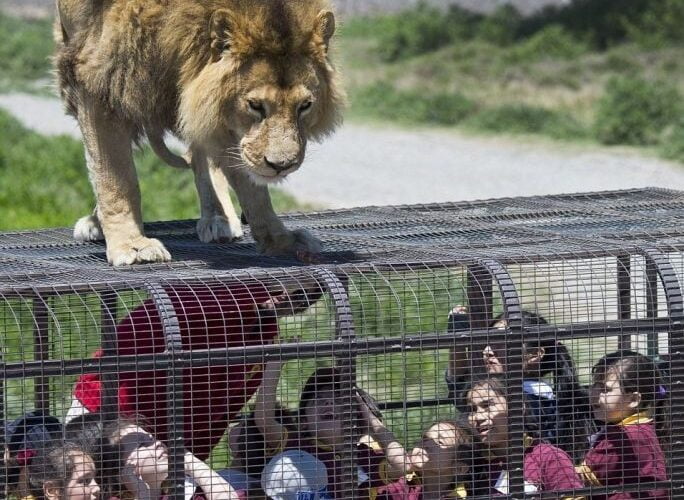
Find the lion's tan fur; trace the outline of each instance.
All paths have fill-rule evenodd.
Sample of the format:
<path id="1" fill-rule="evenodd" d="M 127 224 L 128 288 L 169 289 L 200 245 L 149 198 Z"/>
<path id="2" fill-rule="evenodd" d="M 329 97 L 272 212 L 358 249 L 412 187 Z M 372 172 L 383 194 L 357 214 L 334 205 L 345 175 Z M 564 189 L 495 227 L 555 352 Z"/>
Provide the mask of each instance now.
<path id="1" fill-rule="evenodd" d="M 328 0 L 57 0 L 59 16 L 55 31 L 57 46 L 56 61 L 60 90 L 68 111 L 79 119 L 89 155 L 89 166 L 98 201 L 98 216 L 104 216 L 100 192 L 118 188 L 107 184 L 131 184 L 136 182 L 132 168 L 121 168 L 116 145 L 107 145 L 108 132 L 103 127 L 118 128 L 133 141 L 147 134 L 159 153 L 176 166 L 184 160 L 168 155 L 159 139 L 165 130 L 174 132 L 190 145 L 193 157 L 206 156 L 208 160 L 197 159 L 194 167 L 200 196 L 212 189 L 198 184 L 212 177 L 206 169 L 222 169 L 232 184 L 248 185 L 230 178 L 234 175 L 224 156 L 235 156 L 237 147 L 255 177 L 269 179 L 268 165 L 291 162 L 293 171 L 300 165 L 307 139 L 319 139 L 332 132 L 339 121 L 344 98 L 338 82 L 338 76 L 329 59 L 329 41 L 335 26 Z M 250 91 L 276 110 L 258 125 L 245 103 Z M 284 230 L 276 226 L 268 207 L 243 207 L 251 218 L 267 218 L 264 241 Z M 110 240 L 119 239 L 112 224 L 101 220 L 109 250 Z M 305 115 L 294 114 L 299 102 L 310 98 L 315 103 Z M 225 204 L 225 194 L 216 193 L 221 202 L 201 199 L 202 207 Z M 274 248 L 264 248 L 273 252 L 286 249 L 283 241 Z M 137 217 L 135 206 L 119 207 Z M 100 114 L 83 109 L 100 106 Z M 216 212 L 209 216 L 233 216 Z M 258 227 L 260 220 L 249 220 Z"/>

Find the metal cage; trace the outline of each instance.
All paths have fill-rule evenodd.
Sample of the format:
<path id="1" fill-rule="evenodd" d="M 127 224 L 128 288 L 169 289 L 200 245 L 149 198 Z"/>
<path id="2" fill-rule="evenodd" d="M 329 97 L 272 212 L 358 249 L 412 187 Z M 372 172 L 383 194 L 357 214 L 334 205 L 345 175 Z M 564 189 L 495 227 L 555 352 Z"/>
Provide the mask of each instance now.
<path id="1" fill-rule="evenodd" d="M 75 243 L 67 229 L 0 233 L 0 325 L 2 390 L 0 413 L 6 422 L 3 444 L 10 448 L 14 422 L 31 409 L 62 420 L 73 412 L 77 391 L 87 395 L 77 405 L 95 404 L 104 426 L 125 414 L 141 421 L 168 449 L 168 475 L 163 494 L 187 499 L 187 449 L 206 460 L 214 470 L 228 469 L 238 453 L 230 445 L 230 429 L 244 421 L 264 383 L 264 363 L 282 360 L 277 387 L 278 403 L 290 420 L 290 435 L 304 431 L 315 440 L 319 432 L 299 409 L 300 392 L 312 371 L 333 365 L 339 384 L 333 418 L 341 430 L 334 475 L 328 468 L 327 490 L 308 492 L 306 498 L 362 498 L 398 495 L 362 482 L 358 443 L 371 417 L 359 418 L 358 387 L 363 389 L 361 398 L 405 449 L 406 472 L 415 467 L 410 454 L 432 423 L 462 418 L 471 426 L 466 391 L 449 392 L 445 378 L 458 351 L 469 377 L 481 376 L 484 351 L 497 353 L 505 386 L 507 442 L 504 455 L 508 497 L 679 498 L 684 484 L 684 389 L 682 385 L 684 337 L 681 278 L 684 267 L 684 192 L 659 189 L 636 190 L 391 207 L 374 207 L 285 215 L 286 226 L 306 229 L 322 240 L 325 250 L 316 264 L 257 255 L 247 227 L 245 240 L 230 244 L 200 244 L 192 221 L 147 224 L 147 235 L 161 239 L 175 258 L 174 262 L 115 269 L 107 266 L 103 243 Z M 532 345 L 566 345 L 582 390 L 590 391 L 593 364 L 613 351 L 641 353 L 657 365 L 656 396 L 669 422 L 669 431 L 657 434 L 665 466 L 664 477 L 642 475 L 632 466 L 618 470 L 610 482 L 550 490 L 531 483 L 526 476 L 531 402 L 524 389 Z M 573 459 L 592 446 L 579 431 L 564 450 Z M 588 421 L 578 407 L 566 407 L 555 390 L 555 420 L 564 410 Z M 484 486 L 468 492 L 468 498 L 488 498 L 497 492 Z M 262 483 L 258 493 L 246 488 L 246 497 L 290 498 L 266 492 Z M 8 496 L 21 496 L 13 482 L 5 489 Z M 262 439 L 263 461 L 271 458 Z M 457 320 L 449 312 L 462 304 Z M 601 421 L 590 422 L 601 434 Z M 400 473 L 391 480 L 409 481 Z M 5 460 L 6 479 L 12 468 Z"/>

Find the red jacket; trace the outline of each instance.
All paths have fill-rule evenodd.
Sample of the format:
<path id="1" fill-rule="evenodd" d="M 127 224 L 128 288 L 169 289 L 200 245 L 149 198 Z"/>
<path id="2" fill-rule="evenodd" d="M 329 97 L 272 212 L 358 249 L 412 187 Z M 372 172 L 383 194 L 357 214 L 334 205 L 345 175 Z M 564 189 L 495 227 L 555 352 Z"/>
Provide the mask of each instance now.
<path id="1" fill-rule="evenodd" d="M 272 342 L 278 333 L 277 319 L 271 315 L 260 316 L 258 306 L 271 298 L 266 289 L 259 283 L 210 285 L 175 286 L 166 290 L 175 309 L 179 323 L 184 350 L 233 347 L 266 344 Z M 262 364 L 236 364 L 229 366 L 196 367 L 184 369 L 184 426 L 186 447 L 201 459 L 206 459 L 224 434 L 228 423 L 243 407 L 260 385 L 262 376 Z M 163 441 L 168 437 L 167 407 L 167 378 L 164 370 L 124 372 L 119 374 L 119 411 L 123 414 L 143 416 L 147 428 Z M 160 316 L 152 300 L 147 300 L 129 314 L 117 327 L 118 355 L 138 355 L 165 352 L 165 344 Z M 75 386 L 74 395 L 88 411 L 95 412 L 99 410 L 101 402 L 101 384 L 99 374 L 87 374 L 80 377 Z M 100 349 L 95 356 L 103 355 Z"/>

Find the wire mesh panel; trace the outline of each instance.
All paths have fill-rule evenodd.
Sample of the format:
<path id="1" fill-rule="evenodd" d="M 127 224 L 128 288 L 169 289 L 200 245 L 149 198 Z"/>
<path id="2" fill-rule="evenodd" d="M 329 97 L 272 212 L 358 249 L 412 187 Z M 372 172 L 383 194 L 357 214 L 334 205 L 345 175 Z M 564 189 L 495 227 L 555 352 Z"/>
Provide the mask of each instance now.
<path id="1" fill-rule="evenodd" d="M 684 336 L 682 299 L 684 192 L 649 189 L 441 204 L 342 210 L 284 216 L 289 227 L 306 228 L 322 240 L 326 250 L 315 263 L 258 256 L 250 236 L 237 243 L 204 245 L 195 240 L 194 222 L 156 223 L 146 229 L 173 253 L 175 262 L 113 269 L 106 264 L 103 243 L 73 243 L 68 229 L 0 234 L 0 325 L 5 495 L 12 498 L 272 498 L 276 499 L 561 497 L 586 498 L 679 498 L 684 484 L 684 396 L 682 387 Z"/>

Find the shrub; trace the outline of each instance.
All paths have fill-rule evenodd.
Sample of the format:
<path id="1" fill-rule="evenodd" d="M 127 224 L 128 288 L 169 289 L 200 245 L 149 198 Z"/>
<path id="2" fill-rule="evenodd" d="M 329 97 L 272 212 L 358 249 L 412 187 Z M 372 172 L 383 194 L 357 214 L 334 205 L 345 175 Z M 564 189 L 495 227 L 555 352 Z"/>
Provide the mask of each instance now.
<path id="1" fill-rule="evenodd" d="M 652 145 L 658 143 L 665 128 L 677 119 L 681 111 L 681 97 L 676 88 L 664 82 L 652 82 L 636 77 L 614 77 L 608 82 L 604 96 L 599 100 L 595 125 L 597 136 L 602 143 L 610 144 Z"/>
<path id="2" fill-rule="evenodd" d="M 543 59 L 563 59 L 568 60 L 573 59 L 587 52 L 588 48 L 586 43 L 580 41 L 564 28 L 557 24 L 552 24 L 544 28 L 529 38 L 512 47 L 509 52 L 507 59 L 518 62 L 531 62 Z"/>
<path id="3" fill-rule="evenodd" d="M 586 132 L 579 122 L 572 117 L 556 111 L 524 104 L 507 104 L 501 106 L 482 110 L 466 123 L 471 127 L 477 130 L 499 133 L 507 133 L 540 134 L 559 139 L 581 138 L 587 136 Z"/>
<path id="4" fill-rule="evenodd" d="M 378 20 L 378 34 L 379 50 L 382 58 L 390 62 L 434 51 L 448 45 L 456 40 L 472 38 L 476 23 L 481 17 L 456 7 L 452 7 L 446 12 L 421 2 L 413 9 Z"/>
<path id="5" fill-rule="evenodd" d="M 519 31 L 519 37 L 525 37 L 530 36 L 550 24 L 560 24 L 577 37 L 589 41 L 593 47 L 603 50 L 617 43 L 625 41 L 628 37 L 628 25 L 641 19 L 648 10 L 661 0 L 576 0 L 560 7 L 547 8 L 522 21 Z"/>
<path id="6" fill-rule="evenodd" d="M 495 44 L 503 46 L 511 43 L 516 39 L 522 19 L 521 15 L 517 9 L 510 5 L 506 4 L 499 7 L 481 21 L 477 30 L 478 37 Z"/>
<path id="7" fill-rule="evenodd" d="M 0 74 L 5 79 L 16 81 L 27 81 L 47 76 L 50 68 L 50 62 L 49 58 L 53 51 L 52 33 L 50 21 L 45 20 L 29 21 L 15 19 L 0 13 Z"/>
<path id="8" fill-rule="evenodd" d="M 668 158 L 682 162 L 684 162 L 684 117 L 682 117 L 674 124 L 669 132 L 666 136 L 661 147 L 663 155 Z"/>
<path id="9" fill-rule="evenodd" d="M 651 3 L 641 16 L 632 20 L 626 20 L 625 25 L 630 38 L 647 47 L 658 47 L 670 42 L 684 42 L 684 2 L 680 0 L 659 0 Z"/>
<path id="10" fill-rule="evenodd" d="M 426 94 L 414 91 L 401 91 L 384 82 L 365 87 L 352 96 L 352 106 L 358 114 L 371 116 L 392 121 L 411 123 L 423 123 L 445 125 L 453 125 L 460 122 L 475 110 L 475 105 L 459 93 L 430 93 Z"/>

